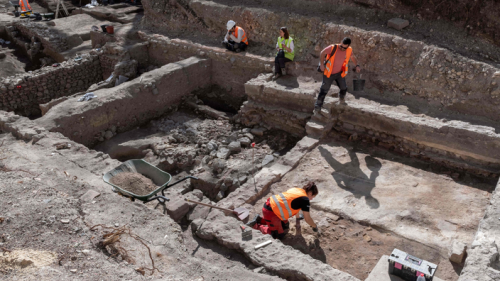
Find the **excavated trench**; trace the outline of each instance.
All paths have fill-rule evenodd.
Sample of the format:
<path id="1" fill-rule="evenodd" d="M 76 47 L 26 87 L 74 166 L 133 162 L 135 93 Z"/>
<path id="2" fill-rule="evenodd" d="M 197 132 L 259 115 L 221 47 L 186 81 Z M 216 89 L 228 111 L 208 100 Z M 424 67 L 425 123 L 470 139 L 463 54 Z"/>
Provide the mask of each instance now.
<path id="1" fill-rule="evenodd" d="M 288 65 L 291 75 L 274 82 L 269 78 L 273 59 L 248 53 L 236 54 L 196 43 L 138 32 L 133 45 L 124 47 L 101 34 L 93 34 L 105 47 L 84 58 L 82 62 L 63 65 L 69 85 L 58 84 L 57 94 L 35 86 L 38 82 L 50 84 L 53 71 L 47 71 L 27 85 L 27 98 L 18 102 L 8 95 L 2 102 L 15 105 L 14 111 L 33 117 L 41 103 L 43 116 L 35 120 L 36 124 L 120 161 L 142 158 L 179 179 L 190 174 L 199 178 L 167 190 L 166 194 L 171 200 L 162 211 L 181 225 L 187 248 L 195 254 L 201 246 L 217 253 L 214 257 L 235 258 L 249 270 L 266 262 L 250 253 L 239 237 L 239 232 L 226 233 L 231 223 L 237 228 L 231 217 L 218 215 L 209 208 L 186 203 L 185 198 L 221 206 L 253 208 L 251 215 L 261 212 L 262 206 L 269 196 L 312 181 L 318 185 L 321 194 L 312 202 L 312 215 L 323 232 L 320 237 L 304 224 L 300 233 L 292 220 L 290 234 L 282 242 L 323 263 L 361 279 L 367 278 L 379 259 L 397 248 L 439 265 L 436 276 L 445 280 L 457 280 L 464 265 L 449 262 L 448 250 L 456 240 L 469 246 L 487 209 L 499 175 L 500 141 L 493 121 L 499 118 L 493 109 L 497 102 L 497 69 L 418 42 L 337 26 L 329 26 L 329 32 L 341 30 L 359 36 L 360 56 L 377 66 L 367 66 L 367 91 L 349 95 L 346 108 L 336 104 L 338 88 L 332 87 L 321 112 L 313 116 L 311 112 L 320 82 L 303 61 Z M 205 1 L 191 1 L 190 6 L 205 21 L 215 7 Z M 128 76 L 129 80 L 119 85 L 98 83 L 112 74 Z M 438 72 L 447 78 L 432 79 L 428 88 L 419 91 L 420 83 Z M 291 280 L 290 272 L 264 266 L 266 271 Z M 72 77 L 84 69 L 93 75 L 81 83 Z M 83 93 L 95 92 L 96 99 L 84 102 L 76 101 Z M 261 31 L 255 38 L 260 51 L 268 35 Z M 479 79 L 476 88 L 459 86 L 470 79 Z M 400 67 L 411 63 L 417 75 L 411 76 Z M 313 41 L 301 47 L 308 60 Z M 4 86 L 17 94 L 19 81 Z M 389 52 L 394 54 L 394 65 L 386 66 Z M 217 219 L 229 220 L 224 227 L 217 227 Z M 369 54 L 375 46 L 381 46 L 375 58 Z M 221 5 L 220 13 L 228 13 L 230 7 Z M 218 250 L 215 242 L 205 240 L 214 240 L 226 246 Z M 488 108 L 479 114 L 479 105 L 484 105 Z M 273 9 L 260 11 L 274 16 Z M 147 203 L 152 208 L 159 209 L 155 203 Z M 298 21 L 309 19 L 305 14 Z"/>

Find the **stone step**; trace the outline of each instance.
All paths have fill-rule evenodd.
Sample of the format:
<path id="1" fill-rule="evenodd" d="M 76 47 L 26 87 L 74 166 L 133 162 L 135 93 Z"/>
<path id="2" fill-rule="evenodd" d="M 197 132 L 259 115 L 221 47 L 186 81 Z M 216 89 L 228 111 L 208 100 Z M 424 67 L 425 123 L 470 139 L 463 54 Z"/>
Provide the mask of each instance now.
<path id="1" fill-rule="evenodd" d="M 325 130 L 325 124 L 320 122 L 311 120 L 306 125 L 306 131 L 309 136 L 316 137 L 321 137 L 323 134 Z"/>

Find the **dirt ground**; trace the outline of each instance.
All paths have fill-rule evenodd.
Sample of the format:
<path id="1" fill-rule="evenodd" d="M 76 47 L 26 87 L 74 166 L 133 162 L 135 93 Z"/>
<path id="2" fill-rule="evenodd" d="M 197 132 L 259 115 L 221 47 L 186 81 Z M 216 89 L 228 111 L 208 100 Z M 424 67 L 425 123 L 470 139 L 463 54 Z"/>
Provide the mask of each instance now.
<path id="1" fill-rule="evenodd" d="M 291 220 L 291 232 L 283 242 L 337 268 L 361 279 L 365 279 L 382 255 L 389 255 L 396 248 L 439 265 L 436 276 L 444 280 L 457 280 L 462 267 L 449 262 L 447 254 L 451 239 L 456 239 L 467 244 L 472 242 L 477 226 L 487 207 L 495 181 L 459 174 L 421 162 L 401 157 L 376 147 L 360 145 L 349 145 L 347 139 L 342 139 L 343 144 L 331 142 L 320 145 L 303 158 L 297 168 L 271 187 L 270 192 L 262 197 L 254 206 L 254 212 L 261 212 L 262 206 L 269 196 L 296 186 L 300 187 L 313 180 L 318 186 L 320 193 L 311 203 L 313 210 L 311 214 L 323 234 L 318 238 L 306 223 L 302 222 L 302 235 L 295 235 L 294 219 Z M 342 218 L 337 222 L 338 215 Z"/>

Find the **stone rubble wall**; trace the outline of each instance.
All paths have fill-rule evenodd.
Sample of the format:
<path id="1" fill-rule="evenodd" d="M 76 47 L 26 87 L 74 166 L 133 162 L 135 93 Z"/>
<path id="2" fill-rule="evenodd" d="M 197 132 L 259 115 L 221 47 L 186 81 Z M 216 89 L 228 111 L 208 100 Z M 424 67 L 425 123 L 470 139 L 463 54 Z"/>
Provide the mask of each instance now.
<path id="1" fill-rule="evenodd" d="M 314 107 L 316 93 L 320 86 L 320 83 L 313 83 L 312 89 L 305 89 L 298 87 L 292 88 L 280 83 L 272 82 L 270 74 L 261 75 L 245 83 L 245 90 L 249 100 L 243 104 L 239 113 L 241 123 L 249 127 L 257 125 L 275 129 L 280 129 L 298 137 L 302 137 L 306 135 L 305 126 L 312 114 Z M 295 78 L 285 78 L 292 81 Z M 332 86 L 332 92 L 336 89 Z"/>
<path id="2" fill-rule="evenodd" d="M 461 281 L 480 280 L 489 281 L 500 280 L 500 262 L 499 258 L 500 238 L 500 191 L 500 181 L 491 197 L 490 204 L 482 220 L 481 220 L 473 242 L 471 248 L 467 250 L 467 258 L 465 262 L 465 265 L 458 280 Z"/>
<path id="3" fill-rule="evenodd" d="M 205 25 L 207 30 L 220 31 L 225 29 L 226 19 L 230 18 L 238 22 L 248 33 L 251 51 L 252 45 L 268 45 L 270 50 L 274 48 L 277 26 L 285 24 L 294 35 L 296 54 L 297 73 L 306 73 L 310 76 L 314 76 L 317 57 L 322 48 L 330 44 L 339 42 L 346 36 L 351 37 L 354 52 L 364 70 L 362 78 L 366 79 L 365 92 L 378 98 L 393 101 L 417 108 L 427 106 L 446 112 L 477 116 L 495 121 L 500 121 L 500 114 L 497 109 L 500 104 L 500 70 L 487 64 L 469 59 L 445 49 L 427 45 L 422 42 L 407 40 L 397 36 L 323 21 L 316 17 L 309 17 L 286 13 L 276 13 L 269 10 L 236 6 L 228 6 L 204 0 L 190 0 L 188 6 Z M 162 24 L 161 17 L 167 18 L 167 14 L 156 11 L 157 24 Z M 156 8 L 156 0 L 144 7 L 148 18 L 148 5 Z M 348 85 L 353 77 L 351 72 L 347 77 Z"/>
<path id="4" fill-rule="evenodd" d="M 0 110 L 13 111 L 26 116 L 39 115 L 40 111 L 39 104 L 47 103 L 51 100 L 59 97 L 71 95 L 76 93 L 84 91 L 93 84 L 102 81 L 102 74 L 98 55 L 90 55 L 85 57 L 79 62 L 70 61 L 62 63 L 59 67 L 48 66 L 31 72 L 0 79 Z"/>
<path id="5" fill-rule="evenodd" d="M 235 108 L 239 108 L 246 97 L 244 83 L 264 72 L 271 72 L 274 59 L 262 57 L 246 53 L 234 53 L 221 48 L 206 46 L 179 39 L 173 39 L 163 36 L 138 32 L 141 39 L 149 42 L 148 50 L 150 63 L 157 65 L 161 65 L 174 62 L 192 56 L 197 56 L 205 58 L 210 58 L 212 62 L 210 74 L 213 84 L 217 85 L 224 89 L 227 94 L 217 97 Z"/>
<path id="6" fill-rule="evenodd" d="M 96 98 L 86 102 L 78 102 L 76 98 L 69 99 L 53 107 L 43 116 L 35 121 L 49 131 L 59 132 L 71 139 L 87 146 L 93 146 L 102 138 L 108 139 L 120 132 L 124 132 L 142 125 L 149 121 L 177 108 L 183 97 L 195 90 L 212 85 L 210 73 L 211 65 L 211 60 L 192 57 L 187 59 L 166 65 L 158 69 L 148 72 L 137 78 L 114 87 L 95 91 Z"/>
<path id="7" fill-rule="evenodd" d="M 364 99 L 348 99 L 348 106 L 338 106 L 338 98 L 326 97 L 323 109 L 327 111 L 327 116 L 322 117 L 323 127 L 327 131 L 333 127 L 335 133 L 339 132 L 351 135 L 352 140 L 363 140 L 375 143 L 380 146 L 389 149 L 428 161 L 437 162 L 443 165 L 487 177 L 497 177 L 500 169 L 500 135 L 496 133 L 494 128 L 483 126 L 476 126 L 465 122 L 441 120 L 426 116 L 413 114 L 404 106 L 392 107 Z M 286 87 L 286 80 L 270 82 L 270 75 L 263 75 L 251 80 L 245 84 L 249 101 L 245 103 L 240 112 L 240 121 L 245 125 L 250 125 L 261 122 L 269 129 L 280 129 L 296 135 L 305 134 L 304 124 L 312 114 L 315 98 L 314 90 L 301 89 L 298 84 L 295 88 Z M 312 89 L 319 86 L 319 81 L 308 86 Z M 338 92 L 338 87 L 333 87 L 332 92 Z M 304 115 L 304 119 L 291 117 Z M 323 112 L 317 116 L 322 116 Z"/>

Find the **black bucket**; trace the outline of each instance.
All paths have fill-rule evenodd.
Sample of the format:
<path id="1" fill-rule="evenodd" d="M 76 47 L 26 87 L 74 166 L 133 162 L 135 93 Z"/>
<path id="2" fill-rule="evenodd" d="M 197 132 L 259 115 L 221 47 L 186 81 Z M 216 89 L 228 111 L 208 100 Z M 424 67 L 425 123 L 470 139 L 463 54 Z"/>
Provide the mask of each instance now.
<path id="1" fill-rule="evenodd" d="M 354 79 L 353 80 L 353 90 L 356 91 L 363 91 L 364 89 L 365 81 L 364 79 L 356 78 Z"/>

